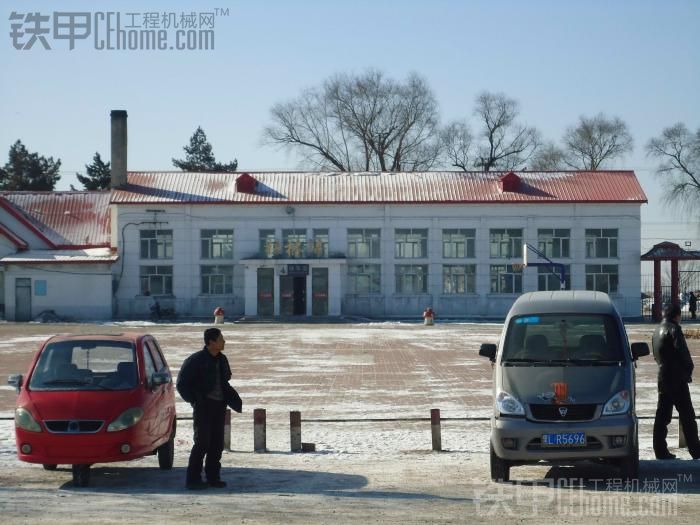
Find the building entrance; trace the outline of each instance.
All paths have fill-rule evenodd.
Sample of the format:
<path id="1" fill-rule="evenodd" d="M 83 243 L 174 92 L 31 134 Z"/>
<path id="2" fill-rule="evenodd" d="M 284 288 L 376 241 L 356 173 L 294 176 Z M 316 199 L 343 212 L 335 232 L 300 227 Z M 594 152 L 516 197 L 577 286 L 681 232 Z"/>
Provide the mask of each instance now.
<path id="1" fill-rule="evenodd" d="M 306 276 L 290 276 L 280 276 L 280 314 L 283 316 L 306 315 Z"/>

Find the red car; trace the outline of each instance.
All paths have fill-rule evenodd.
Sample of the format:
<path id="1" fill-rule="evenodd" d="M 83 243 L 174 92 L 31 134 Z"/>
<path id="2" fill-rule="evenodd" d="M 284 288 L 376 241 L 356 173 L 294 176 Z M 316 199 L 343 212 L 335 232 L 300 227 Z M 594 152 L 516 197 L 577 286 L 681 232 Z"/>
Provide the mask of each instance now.
<path id="1" fill-rule="evenodd" d="M 53 336 L 46 341 L 32 361 L 25 380 L 22 375 L 11 376 L 8 382 L 19 390 L 15 415 L 16 441 L 19 460 L 42 464 L 46 470 L 53 470 L 62 464 L 72 465 L 73 483 L 77 486 L 88 486 L 91 464 L 130 460 L 157 453 L 160 469 L 171 469 L 173 464 L 176 427 L 175 392 L 170 371 L 156 340 L 150 335 L 126 333 L 118 335 Z"/>

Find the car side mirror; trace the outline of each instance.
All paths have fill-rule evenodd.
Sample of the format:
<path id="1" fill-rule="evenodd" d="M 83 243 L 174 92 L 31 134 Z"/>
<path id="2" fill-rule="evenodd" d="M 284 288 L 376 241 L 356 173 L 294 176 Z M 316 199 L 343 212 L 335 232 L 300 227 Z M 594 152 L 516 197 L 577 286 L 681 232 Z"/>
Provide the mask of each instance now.
<path id="1" fill-rule="evenodd" d="M 635 342 L 631 344 L 632 353 L 634 361 L 641 357 L 649 355 L 650 351 L 647 342 Z"/>
<path id="2" fill-rule="evenodd" d="M 8 385 L 14 386 L 17 392 L 19 393 L 23 384 L 23 375 L 21 374 L 14 374 L 9 376 L 8 377 L 8 382 L 7 380 Z"/>
<path id="3" fill-rule="evenodd" d="M 160 372 L 156 372 L 151 375 L 150 382 L 151 388 L 156 387 L 161 385 L 166 384 L 171 382 L 171 377 L 168 373 Z"/>
<path id="4" fill-rule="evenodd" d="M 479 351 L 479 355 L 484 357 L 488 357 L 494 363 L 497 351 L 497 345 L 492 343 L 485 343 L 481 345 Z"/>

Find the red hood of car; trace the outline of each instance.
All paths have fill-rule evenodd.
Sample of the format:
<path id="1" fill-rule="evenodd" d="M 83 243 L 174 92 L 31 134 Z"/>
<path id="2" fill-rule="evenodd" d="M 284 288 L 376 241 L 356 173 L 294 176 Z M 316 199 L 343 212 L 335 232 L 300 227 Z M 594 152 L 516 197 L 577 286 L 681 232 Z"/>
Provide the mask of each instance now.
<path id="1" fill-rule="evenodd" d="M 129 408 L 142 405 L 142 399 L 139 388 L 128 391 L 32 391 L 27 393 L 30 403 L 26 404 L 36 416 L 43 420 L 73 420 L 78 419 L 101 420 L 110 421 Z"/>

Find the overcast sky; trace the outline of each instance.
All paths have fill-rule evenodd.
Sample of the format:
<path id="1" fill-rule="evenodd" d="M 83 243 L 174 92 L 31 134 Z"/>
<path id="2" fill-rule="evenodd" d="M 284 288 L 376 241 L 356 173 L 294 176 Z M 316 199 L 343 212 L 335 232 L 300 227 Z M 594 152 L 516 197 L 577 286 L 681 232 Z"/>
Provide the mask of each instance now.
<path id="1" fill-rule="evenodd" d="M 129 170 L 172 170 L 171 157 L 182 157 L 182 149 L 198 124 L 205 129 L 218 161 L 239 160 L 239 170 L 287 170 L 299 168 L 298 158 L 260 143 L 272 104 L 294 97 L 337 72 L 363 72 L 367 67 L 378 68 L 397 80 L 414 71 L 426 77 L 438 100 L 443 121 L 471 116 L 475 95 L 482 90 L 500 91 L 521 101 L 522 120 L 538 128 L 547 139 L 557 140 L 581 116 L 603 112 L 626 120 L 635 139 L 634 153 L 610 167 L 635 170 L 651 203 L 643 207 L 643 247 L 668 239 L 700 249 L 697 214 L 683 217 L 661 202 L 661 186 L 653 174 L 655 162 L 644 155 L 644 145 L 664 128 L 682 120 L 695 131 L 700 125 L 700 0 L 617 1 L 457 1 L 435 0 L 311 1 L 115 1 L 91 2 L 4 0 L 0 12 L 0 153 L 3 164 L 10 145 L 20 138 L 30 151 L 62 159 L 62 177 L 57 189 L 80 186 L 75 178 L 97 151 L 109 159 L 109 110 L 126 109 L 129 115 Z M 103 12 L 120 13 L 122 29 L 133 22 L 142 28 L 144 13 L 159 13 L 160 25 L 185 13 L 205 14 L 223 7 L 230 11 L 214 15 L 214 50 L 168 50 L 160 51 L 95 49 L 95 6 Z M 49 50 L 37 39 L 29 49 L 15 50 L 10 32 L 13 21 L 29 28 L 28 11 L 52 17 L 42 25 L 51 31 L 45 37 Z M 54 38 L 69 31 L 68 24 L 54 29 L 55 11 L 91 14 L 91 34 L 69 50 L 69 40 Z M 76 16 L 75 35 L 87 31 Z M 105 25 L 97 28 L 98 43 L 105 37 Z M 28 48 L 27 33 L 15 43 Z M 168 42 L 175 40 L 175 28 L 170 24 Z"/>

